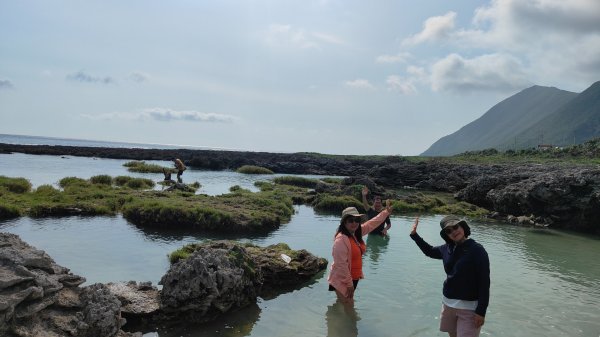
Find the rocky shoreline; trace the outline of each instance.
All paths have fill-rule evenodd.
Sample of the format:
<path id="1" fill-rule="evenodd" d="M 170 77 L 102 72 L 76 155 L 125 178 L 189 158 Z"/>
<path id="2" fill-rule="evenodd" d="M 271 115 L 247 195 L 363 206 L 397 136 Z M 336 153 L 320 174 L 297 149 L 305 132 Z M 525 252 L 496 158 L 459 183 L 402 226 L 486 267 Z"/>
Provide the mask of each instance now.
<path id="1" fill-rule="evenodd" d="M 278 173 L 332 175 L 369 178 L 378 185 L 390 190 L 406 188 L 453 193 L 457 199 L 488 209 L 492 217 L 508 220 L 520 218 L 519 223 L 573 230 L 600 235 L 600 224 L 596 221 L 600 215 L 600 169 L 595 165 L 519 164 L 469 164 L 454 162 L 450 160 L 429 158 L 419 161 L 412 161 L 396 156 L 338 156 L 309 153 L 273 153 L 205 150 L 110 148 L 0 144 L 0 153 L 16 152 L 30 154 L 63 155 L 142 160 L 170 160 L 175 157 L 181 158 L 189 166 L 196 169 L 233 170 L 244 165 L 252 165 L 264 167 Z"/>
<path id="2" fill-rule="evenodd" d="M 282 244 L 266 247 L 251 246 L 229 241 L 216 241 L 198 244 L 191 255 L 173 264 L 160 281 L 163 287 L 160 291 L 149 282 L 96 284 L 80 287 L 86 278 L 70 273 L 68 269 L 57 264 L 46 253 L 27 244 L 14 234 L 0 233 L 0 335 L 9 337 L 62 336 L 73 336 L 140 337 L 142 333 L 132 331 L 149 330 L 157 326 L 166 326 L 183 322 L 207 322 L 227 313 L 256 303 L 258 296 L 275 296 L 285 292 L 289 286 L 301 286 L 327 267 L 327 260 L 315 256 L 304 250 L 294 251 Z M 281 251 L 287 252 L 290 260 L 282 258 Z"/>

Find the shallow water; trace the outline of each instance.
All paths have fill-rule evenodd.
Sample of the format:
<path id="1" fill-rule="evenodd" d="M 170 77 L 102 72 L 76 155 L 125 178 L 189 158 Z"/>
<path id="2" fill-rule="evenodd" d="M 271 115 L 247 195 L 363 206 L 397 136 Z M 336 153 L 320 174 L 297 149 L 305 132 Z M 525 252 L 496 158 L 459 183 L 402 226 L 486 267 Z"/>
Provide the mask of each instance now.
<path id="1" fill-rule="evenodd" d="M 304 286 L 273 298 L 259 300 L 257 304 L 209 324 L 144 331 L 146 336 L 379 336 L 448 336 L 437 330 L 441 300 L 441 288 L 444 277 L 441 261 L 426 258 L 408 236 L 412 216 L 393 216 L 389 239 L 368 236 L 368 248 L 364 261 L 365 278 L 358 286 L 354 313 L 348 313 L 336 302 L 334 293 L 327 291 L 326 273 L 320 274 Z M 519 228 L 499 223 L 471 222 L 472 237 L 487 248 L 491 263 L 491 298 L 482 336 L 600 336 L 600 239 L 565 232 Z M 305 249 L 330 261 L 333 234 L 339 220 L 337 216 L 319 215 L 307 206 L 295 206 L 296 212 L 291 221 L 268 235 L 241 237 L 179 231 L 170 232 L 142 229 L 129 223 L 121 217 L 77 217 L 42 219 L 23 218 L 0 222 L 0 230 L 17 234 L 28 243 L 45 251 L 60 264 L 87 278 L 87 283 L 136 280 L 157 283 L 168 267 L 167 254 L 187 243 L 218 238 L 237 239 L 263 245 L 286 242 L 294 249 Z M 23 176 L 36 181 L 34 185 L 52 183 L 65 176 L 87 177 L 98 174 L 122 175 L 127 173 L 121 165 L 125 161 L 21 155 L 0 155 L 0 175 Z M 231 185 L 253 185 L 252 178 L 230 172 L 229 180 L 219 178 L 222 172 L 197 172 L 216 178 L 200 180 L 206 190 L 214 194 L 225 193 Z M 441 244 L 438 223 L 442 216 L 422 216 L 418 232 L 431 244 Z M 57 163 L 77 163 L 64 166 Z"/>

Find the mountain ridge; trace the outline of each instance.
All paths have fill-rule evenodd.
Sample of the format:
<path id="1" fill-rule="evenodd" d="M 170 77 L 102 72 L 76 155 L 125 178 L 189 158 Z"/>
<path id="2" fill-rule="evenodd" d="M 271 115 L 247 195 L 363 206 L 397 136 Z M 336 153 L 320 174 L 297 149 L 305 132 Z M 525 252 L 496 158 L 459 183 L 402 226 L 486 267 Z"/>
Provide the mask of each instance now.
<path id="1" fill-rule="evenodd" d="M 574 144 L 573 137 L 578 144 L 600 135 L 600 80 L 582 92 L 576 93 L 552 87 L 547 87 L 536 85 L 525 89 L 503 100 L 495 105 L 478 118 L 462 127 L 453 133 L 440 138 L 420 155 L 424 156 L 447 156 L 465 152 L 495 148 L 499 150 L 528 148 L 535 147 L 543 143 L 561 146 Z"/>

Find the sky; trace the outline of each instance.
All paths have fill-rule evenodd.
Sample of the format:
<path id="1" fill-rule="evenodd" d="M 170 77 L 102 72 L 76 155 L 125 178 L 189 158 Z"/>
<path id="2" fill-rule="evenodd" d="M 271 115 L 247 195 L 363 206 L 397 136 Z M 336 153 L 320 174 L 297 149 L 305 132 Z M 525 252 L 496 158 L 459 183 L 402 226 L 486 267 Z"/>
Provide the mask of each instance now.
<path id="1" fill-rule="evenodd" d="M 266 152 L 314 152 L 334 154 L 419 155 L 438 139 L 475 120 L 499 102 L 533 85 L 548 86 L 579 93 L 600 79 L 600 0 L 379 0 L 369 1 L 347 0 L 235 0 L 189 1 L 119 0 L 88 1 L 0 0 L 0 133 L 123 142 L 183 145 Z"/>

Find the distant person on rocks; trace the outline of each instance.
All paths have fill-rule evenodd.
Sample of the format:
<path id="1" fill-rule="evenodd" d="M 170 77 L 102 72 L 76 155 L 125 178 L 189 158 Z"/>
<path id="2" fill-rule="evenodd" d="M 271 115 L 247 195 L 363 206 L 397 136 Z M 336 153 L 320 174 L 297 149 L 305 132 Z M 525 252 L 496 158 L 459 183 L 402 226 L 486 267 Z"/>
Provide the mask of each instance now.
<path id="1" fill-rule="evenodd" d="M 337 296 L 340 301 L 346 304 L 353 304 L 354 292 L 360 279 L 364 277 L 362 270 L 362 257 L 365 253 L 366 249 L 366 245 L 362 237 L 378 227 L 392 211 L 389 200 L 388 200 L 385 208 L 375 217 L 362 224 L 361 225 L 362 216 L 355 207 L 349 207 L 343 210 L 341 220 L 334 237 L 334 242 L 332 252 L 333 260 L 328 278 L 329 288 L 330 291 L 335 291 Z"/>
<path id="2" fill-rule="evenodd" d="M 178 183 L 182 183 L 182 181 L 181 176 L 186 169 L 186 167 L 184 164 L 180 159 L 176 158 L 172 160 L 174 161 L 175 167 L 178 170 L 177 175 L 177 181 Z"/>
<path id="3" fill-rule="evenodd" d="M 480 335 L 481 328 L 484 323 L 489 300 L 490 284 L 490 274 L 488 254 L 482 245 L 468 238 L 471 233 L 470 228 L 466 221 L 451 215 L 443 218 L 440 223 L 441 228 L 440 235 L 447 242 L 440 246 L 433 247 L 426 242 L 417 233 L 419 218 L 415 219 L 410 236 L 425 255 L 431 258 L 442 260 L 447 277 L 443 284 L 442 309 L 440 316 L 440 331 L 447 332 L 450 337 L 476 337 Z"/>
<path id="4" fill-rule="evenodd" d="M 364 186 L 362 190 L 362 199 L 363 205 L 367 213 L 368 218 L 371 219 L 381 212 L 382 208 L 383 209 L 381 197 L 376 195 L 373 198 L 373 204 L 374 205 L 370 206 L 367 200 L 367 195 L 369 194 L 369 190 L 367 186 Z M 388 215 L 383 223 L 382 223 L 375 229 L 370 234 L 376 234 L 384 236 L 387 236 L 388 231 L 391 227 L 391 221 Z"/>
<path id="5" fill-rule="evenodd" d="M 171 181 L 171 177 L 172 173 L 170 169 L 167 169 L 163 168 L 164 180 L 165 181 Z"/>

